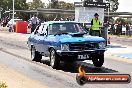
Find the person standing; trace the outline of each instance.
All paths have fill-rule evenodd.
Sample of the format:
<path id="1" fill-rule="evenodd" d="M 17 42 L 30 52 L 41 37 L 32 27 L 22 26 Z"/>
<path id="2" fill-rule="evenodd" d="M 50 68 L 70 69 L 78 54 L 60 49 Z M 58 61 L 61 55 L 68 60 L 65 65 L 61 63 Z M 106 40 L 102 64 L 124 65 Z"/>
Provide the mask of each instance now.
<path id="1" fill-rule="evenodd" d="M 128 23 L 126 25 L 126 35 L 129 35 L 130 37 L 130 27 Z"/>
<path id="2" fill-rule="evenodd" d="M 111 34 L 114 35 L 115 33 L 115 28 L 113 22 L 111 25 Z"/>
<path id="3" fill-rule="evenodd" d="M 93 36 L 101 36 L 101 35 L 100 31 L 101 33 L 100 29 L 101 25 L 99 18 L 99 16 L 96 12 L 94 15 L 95 19 L 94 17 L 91 21 L 91 25 L 90 34 Z"/>
<path id="4" fill-rule="evenodd" d="M 35 29 L 38 24 L 39 24 L 38 19 L 36 15 L 36 13 L 31 19 L 31 25 L 32 25 L 31 29 L 31 33 L 34 32 Z"/>
<path id="5" fill-rule="evenodd" d="M 120 22 L 118 22 L 116 34 L 119 36 L 122 34 L 122 23 Z"/>

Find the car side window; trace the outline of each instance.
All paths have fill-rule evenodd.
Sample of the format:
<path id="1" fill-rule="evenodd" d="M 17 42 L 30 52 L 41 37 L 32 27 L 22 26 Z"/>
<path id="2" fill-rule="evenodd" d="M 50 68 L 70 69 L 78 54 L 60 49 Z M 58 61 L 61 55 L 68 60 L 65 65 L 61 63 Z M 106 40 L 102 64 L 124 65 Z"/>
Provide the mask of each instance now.
<path id="1" fill-rule="evenodd" d="M 48 25 L 44 24 L 43 31 L 43 32 L 46 36 L 48 33 Z"/>
<path id="2" fill-rule="evenodd" d="M 41 34 L 43 34 L 43 25 L 40 25 L 38 29 L 38 33 Z"/>
<path id="3" fill-rule="evenodd" d="M 37 26 L 34 32 L 34 34 L 40 35 L 38 34 L 43 34 L 43 25 L 39 25 L 41 26 Z"/>
<path id="4" fill-rule="evenodd" d="M 49 33 L 50 35 L 58 33 L 60 30 L 60 25 L 58 24 L 53 24 L 49 25 Z"/>
<path id="5" fill-rule="evenodd" d="M 39 26 L 37 26 L 34 32 L 34 34 L 38 34 Z"/>

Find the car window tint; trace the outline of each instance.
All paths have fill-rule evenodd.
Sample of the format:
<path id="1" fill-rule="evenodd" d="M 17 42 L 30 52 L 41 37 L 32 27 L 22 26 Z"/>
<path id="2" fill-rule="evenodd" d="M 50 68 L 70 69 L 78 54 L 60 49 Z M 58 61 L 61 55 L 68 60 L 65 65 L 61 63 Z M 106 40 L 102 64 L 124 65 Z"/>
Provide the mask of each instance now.
<path id="1" fill-rule="evenodd" d="M 34 34 L 38 34 L 38 31 L 39 27 L 38 25 L 34 31 Z"/>
<path id="2" fill-rule="evenodd" d="M 40 25 L 38 29 L 38 33 L 41 34 L 43 33 L 43 25 Z"/>
<path id="3" fill-rule="evenodd" d="M 47 34 L 47 31 L 48 25 L 44 24 L 43 30 L 44 31 L 42 32 Z"/>
<path id="4" fill-rule="evenodd" d="M 49 27 L 49 34 L 55 34 L 59 32 L 61 30 L 66 30 L 66 28 L 59 24 L 51 24 Z"/>
<path id="5" fill-rule="evenodd" d="M 14 22 L 20 21 L 22 20 L 14 20 Z"/>
<path id="6" fill-rule="evenodd" d="M 78 23 L 55 23 L 51 25 L 50 24 L 49 30 L 49 34 L 63 33 L 86 33 L 87 31 L 82 27 L 83 26 Z"/>

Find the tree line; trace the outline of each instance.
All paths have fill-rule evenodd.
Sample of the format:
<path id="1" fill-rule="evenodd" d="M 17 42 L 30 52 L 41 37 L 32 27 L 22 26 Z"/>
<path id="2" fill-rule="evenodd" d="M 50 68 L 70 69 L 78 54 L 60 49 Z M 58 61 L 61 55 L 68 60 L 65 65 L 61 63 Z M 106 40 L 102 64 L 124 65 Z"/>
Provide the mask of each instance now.
<path id="1" fill-rule="evenodd" d="M 49 8 L 53 9 L 51 8 L 58 9 L 73 10 L 74 10 L 75 6 L 74 8 L 74 3 L 67 3 L 63 1 L 53 0 L 48 0 L 49 2 L 48 4 L 43 2 L 40 0 L 33 0 L 32 2 L 28 2 L 27 4 L 26 0 L 14 0 L 15 2 L 15 10 L 35 10 L 41 8 Z M 1 3 L 0 4 L 1 11 L 2 15 L 2 17 L 9 16 L 9 14 L 12 18 L 11 12 L 10 14 L 8 13 L 5 12 L 11 10 L 12 10 L 13 6 L 13 0 L 0 0 Z M 16 12 L 15 17 L 17 17 L 21 18 L 25 20 L 27 20 L 35 13 L 28 13 L 20 12 Z M 57 15 L 55 14 L 46 14 L 40 13 L 38 14 L 41 19 L 49 18 L 53 18 Z M 108 1 L 113 1 L 114 3 L 111 11 L 116 11 L 118 8 L 118 4 L 119 6 L 118 0 L 110 0 Z M 66 17 L 69 15 L 64 15 L 62 16 Z M 107 1 L 109 0 L 105 0 Z"/>

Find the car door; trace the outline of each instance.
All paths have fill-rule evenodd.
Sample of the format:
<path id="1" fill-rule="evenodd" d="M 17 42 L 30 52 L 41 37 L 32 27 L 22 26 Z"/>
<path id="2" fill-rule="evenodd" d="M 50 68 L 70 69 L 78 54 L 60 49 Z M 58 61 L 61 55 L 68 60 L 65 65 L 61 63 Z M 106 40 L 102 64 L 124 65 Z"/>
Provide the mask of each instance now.
<path id="1" fill-rule="evenodd" d="M 45 30 L 47 33 L 47 35 L 45 39 L 45 53 L 48 57 L 50 55 L 49 50 L 49 48 L 54 47 L 54 46 L 56 42 L 54 41 L 56 41 L 55 34 L 54 36 L 52 29 L 53 31 L 53 27 L 52 24 L 50 24 L 46 27 L 48 28 Z M 57 31 L 56 29 L 55 33 Z"/>
<path id="2" fill-rule="evenodd" d="M 33 37 L 32 42 L 33 40 L 33 44 L 36 50 L 39 51 L 38 47 L 39 41 L 39 36 L 38 35 L 40 34 L 39 31 L 38 31 L 40 26 L 37 26 L 34 32 L 32 33 L 34 34 Z"/>
<path id="3" fill-rule="evenodd" d="M 39 29 L 39 34 L 37 35 L 38 39 L 37 37 L 38 41 L 37 45 L 36 48 L 37 46 L 37 51 L 42 52 L 40 53 L 45 53 L 47 50 L 46 43 L 45 39 L 46 41 L 47 34 L 47 30 L 46 32 L 47 28 L 47 25 L 45 23 L 42 27 L 41 25 Z"/>
<path id="4" fill-rule="evenodd" d="M 35 38 L 35 49 L 39 52 L 41 52 L 41 47 L 40 46 L 42 43 L 43 38 L 41 37 L 43 37 L 42 34 L 43 28 L 43 24 L 41 24 L 38 28 L 36 32 L 35 36 L 34 40 Z"/>

